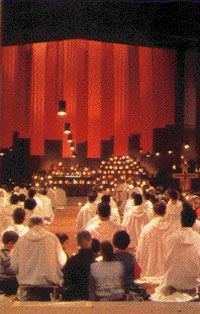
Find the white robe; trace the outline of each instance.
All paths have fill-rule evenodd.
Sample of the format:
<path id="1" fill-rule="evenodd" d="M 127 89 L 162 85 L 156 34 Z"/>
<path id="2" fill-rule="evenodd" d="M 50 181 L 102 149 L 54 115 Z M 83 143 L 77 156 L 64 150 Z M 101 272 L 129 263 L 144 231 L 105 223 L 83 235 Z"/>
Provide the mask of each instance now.
<path id="1" fill-rule="evenodd" d="M 60 208 L 62 209 L 66 207 L 67 203 L 67 199 L 66 192 L 61 188 L 59 188 L 55 190 L 55 206 L 56 208 Z"/>
<path id="2" fill-rule="evenodd" d="M 166 250 L 167 252 L 165 265 L 166 271 L 163 282 L 160 287 L 161 291 L 165 289 L 166 287 L 171 286 L 178 290 L 192 289 L 198 287 L 200 280 L 200 235 L 195 231 L 188 227 L 185 227 L 168 237 L 166 244 Z"/>
<path id="3" fill-rule="evenodd" d="M 128 233 L 130 237 L 131 242 L 130 243 L 130 247 L 133 248 L 137 247 L 138 242 L 140 234 L 143 228 L 149 221 L 147 213 L 142 209 L 141 205 L 137 205 L 130 208 L 123 220 L 122 226 Z"/>
<path id="4" fill-rule="evenodd" d="M 85 230 L 85 229 L 87 225 L 96 214 L 97 212 L 97 203 L 95 202 L 91 203 L 88 201 L 80 210 L 77 217 L 77 228 L 80 230 Z"/>
<path id="5" fill-rule="evenodd" d="M 148 282 L 158 282 L 159 284 L 161 277 L 165 274 L 165 269 L 164 264 L 166 255 L 165 248 L 164 244 L 167 236 L 171 233 L 171 225 L 165 221 L 165 217 L 155 217 L 144 227 L 141 233 L 138 244 L 137 248 L 136 257 L 138 263 L 141 269 L 141 280 Z"/>
<path id="6" fill-rule="evenodd" d="M 40 216 L 44 218 L 49 218 L 51 222 L 54 219 L 55 215 L 53 211 L 51 199 L 50 201 L 50 198 L 45 195 L 40 194 L 38 197 L 39 198 L 41 202 L 40 209 Z"/>
<path id="7" fill-rule="evenodd" d="M 118 224 L 117 224 L 110 219 L 106 221 L 104 221 L 100 220 L 99 216 L 95 216 L 92 220 L 93 222 L 86 226 L 86 230 L 88 230 L 91 234 L 92 237 L 97 239 L 101 242 L 104 241 L 108 241 L 112 242 L 113 235 L 114 235 L 116 231 L 122 230 L 122 226 Z"/>
<path id="8" fill-rule="evenodd" d="M 66 262 L 66 255 L 62 249 L 61 245 L 58 239 L 54 234 L 47 231 L 41 226 L 34 226 L 23 236 L 19 238 L 16 244 L 12 254 L 10 264 L 11 268 L 17 275 L 17 279 L 19 284 L 30 285 L 45 285 L 56 284 L 61 286 L 63 282 L 63 276 L 61 271 L 61 267 L 63 267 Z"/>
<path id="9" fill-rule="evenodd" d="M 8 228 L 3 231 L 1 236 L 7 231 L 15 231 L 19 236 L 20 237 L 24 235 L 29 231 L 29 227 L 25 225 L 21 224 L 14 224 L 13 226 L 9 226 Z"/>

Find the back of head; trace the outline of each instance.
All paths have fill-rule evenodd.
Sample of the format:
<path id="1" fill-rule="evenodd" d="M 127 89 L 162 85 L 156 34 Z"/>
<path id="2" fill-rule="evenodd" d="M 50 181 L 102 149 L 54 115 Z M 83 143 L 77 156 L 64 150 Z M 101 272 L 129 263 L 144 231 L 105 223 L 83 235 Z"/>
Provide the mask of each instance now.
<path id="1" fill-rule="evenodd" d="M 164 216 L 166 212 L 166 206 L 165 202 L 161 201 L 156 202 L 153 206 L 153 210 L 156 215 L 160 216 Z"/>
<path id="2" fill-rule="evenodd" d="M 92 238 L 91 248 L 92 252 L 96 253 L 97 254 L 100 250 L 100 241 L 98 239 L 94 238 Z"/>
<path id="3" fill-rule="evenodd" d="M 8 231 L 4 232 L 4 233 L 2 237 L 2 240 L 3 244 L 8 244 L 9 242 L 16 243 L 19 237 L 19 235 L 14 231 Z"/>
<path id="4" fill-rule="evenodd" d="M 36 192 L 34 189 L 30 189 L 28 193 L 29 198 L 33 198 L 35 196 Z"/>
<path id="5" fill-rule="evenodd" d="M 10 197 L 10 203 L 13 204 L 17 204 L 19 200 L 18 195 L 16 194 L 12 194 Z"/>
<path id="6" fill-rule="evenodd" d="M 24 208 L 29 210 L 33 210 L 36 206 L 37 203 L 36 202 L 34 199 L 30 198 L 30 199 L 25 200 L 24 204 Z"/>
<path id="7" fill-rule="evenodd" d="M 77 235 L 77 244 L 82 248 L 84 243 L 87 242 L 91 241 L 92 237 L 91 239 L 91 235 L 89 231 L 85 230 L 78 232 Z"/>
<path id="8" fill-rule="evenodd" d="M 178 192 L 177 191 L 173 189 L 169 189 L 167 193 L 170 199 L 176 201 L 174 200 L 178 200 L 179 196 Z"/>
<path id="9" fill-rule="evenodd" d="M 98 215 L 103 218 L 108 218 L 111 214 L 111 209 L 110 205 L 102 202 L 98 204 Z"/>
<path id="10" fill-rule="evenodd" d="M 45 189 L 41 190 L 38 192 L 42 195 L 47 195 L 47 190 Z"/>
<path id="11" fill-rule="evenodd" d="M 102 196 L 101 199 L 102 203 L 109 204 L 110 202 L 110 195 L 106 194 Z"/>
<path id="12" fill-rule="evenodd" d="M 35 227 L 33 226 L 43 225 L 43 221 L 41 217 L 40 217 L 34 216 L 36 217 L 31 217 L 29 220 L 29 227 Z"/>
<path id="13" fill-rule="evenodd" d="M 61 244 L 62 244 L 67 240 L 69 239 L 68 235 L 65 233 L 56 233 L 56 235 L 58 238 Z"/>
<path id="14" fill-rule="evenodd" d="M 134 201 L 135 205 L 141 205 L 142 201 L 142 195 L 141 194 L 137 194 L 135 193 L 134 197 Z"/>
<path id="15" fill-rule="evenodd" d="M 90 192 L 88 195 L 88 200 L 90 203 L 94 203 L 97 197 L 97 194 L 94 192 Z"/>
<path id="16" fill-rule="evenodd" d="M 112 261 L 113 259 L 114 254 L 113 253 L 113 248 L 112 244 L 108 241 L 103 241 L 101 244 L 100 248 L 103 258 L 104 261 Z"/>
<path id="17" fill-rule="evenodd" d="M 184 204 L 183 202 L 183 209 L 181 213 L 181 221 L 182 227 L 192 227 L 194 225 L 196 218 L 196 214 L 194 210 L 193 210 L 191 205 L 190 204 L 185 202 Z"/>
<path id="18" fill-rule="evenodd" d="M 25 218 L 25 210 L 22 208 L 16 208 L 13 214 L 13 219 L 15 224 L 22 224 Z"/>
<path id="19" fill-rule="evenodd" d="M 119 249 L 126 249 L 130 243 L 130 237 L 128 233 L 124 230 L 119 230 L 121 231 L 118 231 L 114 234 L 112 242 L 113 242 L 114 247 L 118 248 Z"/>
<path id="20" fill-rule="evenodd" d="M 20 202 L 24 202 L 26 198 L 25 194 L 19 194 L 19 196 L 18 197 Z"/>

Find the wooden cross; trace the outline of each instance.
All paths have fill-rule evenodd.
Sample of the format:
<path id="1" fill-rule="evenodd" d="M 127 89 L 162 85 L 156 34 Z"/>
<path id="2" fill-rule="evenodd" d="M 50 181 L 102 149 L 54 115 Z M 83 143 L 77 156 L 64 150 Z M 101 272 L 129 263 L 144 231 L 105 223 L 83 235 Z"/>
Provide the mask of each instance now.
<path id="1" fill-rule="evenodd" d="M 191 187 L 191 179 L 199 178 L 199 173 L 190 173 L 187 171 L 188 165 L 189 164 L 185 161 L 183 161 L 183 163 L 181 165 L 182 172 L 180 173 L 176 173 L 172 174 L 172 177 L 176 179 L 179 179 L 180 187 L 182 191 L 185 191 L 190 189 Z"/>

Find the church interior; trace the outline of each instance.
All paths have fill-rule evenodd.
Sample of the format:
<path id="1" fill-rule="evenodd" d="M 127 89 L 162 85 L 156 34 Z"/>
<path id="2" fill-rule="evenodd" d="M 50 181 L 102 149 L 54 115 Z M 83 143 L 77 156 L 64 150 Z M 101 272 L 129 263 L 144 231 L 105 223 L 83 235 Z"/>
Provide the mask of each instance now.
<path id="1" fill-rule="evenodd" d="M 76 250 L 77 215 L 87 200 L 88 193 L 95 185 L 101 189 L 108 188 L 114 196 L 117 186 L 122 182 L 142 187 L 147 185 L 196 194 L 200 199 L 200 49 L 200 33 L 199 4 L 194 1 L 148 1 L 126 0 L 97 1 L 64 0 L 6 0 L 1 2 L 0 60 L 0 187 L 8 186 L 12 187 L 25 185 L 37 189 L 57 188 L 62 185 L 67 197 L 67 205 L 65 209 L 57 209 L 55 219 L 47 228 L 50 232 L 67 232 L 69 238 L 68 251 L 71 256 Z M 91 313 L 143 313 L 198 313 L 199 309 L 198 302 L 177 303 L 169 304 L 158 302 L 102 302 L 98 305 L 88 301 L 56 303 L 51 305 L 37 302 L 23 304 L 9 299 L 0 301 L 0 305 L 5 313 Z"/>

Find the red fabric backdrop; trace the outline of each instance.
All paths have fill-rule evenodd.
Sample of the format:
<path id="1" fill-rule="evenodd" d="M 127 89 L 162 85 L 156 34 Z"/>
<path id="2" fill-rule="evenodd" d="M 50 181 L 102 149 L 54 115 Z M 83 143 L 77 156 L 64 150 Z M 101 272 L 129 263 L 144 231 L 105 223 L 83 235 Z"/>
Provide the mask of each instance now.
<path id="1" fill-rule="evenodd" d="M 119 44 L 80 40 L 68 40 L 64 41 L 32 44 L 22 46 L 4 47 L 2 56 L 3 66 L 3 84 L 2 89 L 3 101 L 1 106 L 0 147 L 6 148 L 12 145 L 12 131 L 19 131 L 19 137 L 31 138 L 31 155 L 44 155 L 44 139 L 63 140 L 63 157 L 70 157 L 71 153 L 64 132 L 64 122 L 70 122 L 74 143 L 88 141 L 88 147 L 87 155 L 91 158 L 100 158 L 100 141 L 109 139 L 114 135 L 114 155 L 126 155 L 128 151 L 128 137 L 132 134 L 140 134 L 142 147 L 144 152 L 152 152 L 152 135 L 154 127 L 164 127 L 168 124 L 174 124 L 175 96 L 175 52 L 171 50 L 130 46 Z M 58 105 L 60 99 L 66 100 L 67 108 L 67 114 L 64 118 L 57 115 Z"/>

